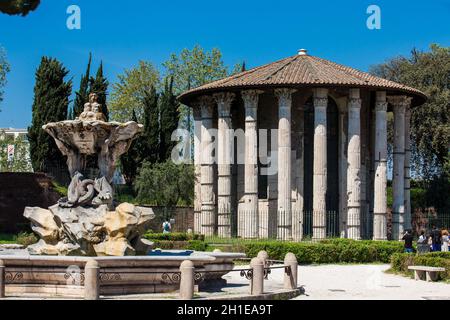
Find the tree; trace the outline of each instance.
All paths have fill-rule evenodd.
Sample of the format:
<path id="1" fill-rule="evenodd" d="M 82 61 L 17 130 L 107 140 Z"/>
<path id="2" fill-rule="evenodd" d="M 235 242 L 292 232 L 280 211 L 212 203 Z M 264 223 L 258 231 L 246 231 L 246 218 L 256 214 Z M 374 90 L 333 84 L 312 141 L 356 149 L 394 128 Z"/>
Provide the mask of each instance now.
<path id="1" fill-rule="evenodd" d="M 133 112 L 135 112 L 138 120 L 143 120 L 144 104 L 145 95 L 153 88 L 159 89 L 159 73 L 155 67 L 149 62 L 139 61 L 138 66 L 124 71 L 124 73 L 118 76 L 118 82 L 113 84 L 111 96 L 109 103 L 111 115 L 114 120 L 124 122 L 130 120 Z"/>
<path id="2" fill-rule="evenodd" d="M 132 144 L 128 152 L 121 157 L 122 171 L 128 184 L 131 185 L 135 179 L 138 169 L 143 162 L 147 161 L 151 163 L 155 163 L 159 161 L 159 128 L 159 119 L 158 96 L 155 88 L 151 86 L 150 90 L 144 93 L 142 104 L 143 106 L 143 119 L 144 131 Z M 135 112 L 132 117 L 133 121 L 138 120 Z"/>
<path id="3" fill-rule="evenodd" d="M 67 113 L 72 86 L 72 80 L 66 81 L 65 78 L 68 74 L 68 70 L 57 60 L 49 57 L 43 57 L 35 75 L 34 100 L 32 108 L 32 123 L 28 130 L 28 138 L 30 145 L 30 154 L 32 165 L 34 171 L 43 171 L 47 168 L 54 166 L 65 168 L 65 162 L 54 141 L 42 128 L 45 123 L 61 121 L 67 119 Z"/>
<path id="4" fill-rule="evenodd" d="M 176 165 L 170 159 L 164 162 L 153 164 L 148 162 L 144 162 L 136 179 L 134 187 L 137 194 L 137 202 L 153 205 L 162 206 L 168 209 L 172 209 L 178 205 L 192 205 L 194 196 L 193 192 L 195 179 L 194 170 L 192 165 Z"/>
<path id="5" fill-rule="evenodd" d="M 171 76 L 170 79 L 166 78 L 164 90 L 161 95 L 160 104 L 160 134 L 159 157 L 160 161 L 164 161 L 171 158 L 171 154 L 172 150 L 175 145 L 175 142 L 171 140 L 173 132 L 177 129 L 179 120 L 179 104 L 173 92 L 173 79 Z"/>
<path id="6" fill-rule="evenodd" d="M 411 122 L 412 156 L 414 173 L 428 181 L 442 173 L 447 160 L 450 136 L 450 48 L 432 44 L 429 52 L 423 52 L 413 49 L 409 58 L 401 56 L 393 58 L 382 64 L 374 66 L 369 70 L 372 74 L 417 88 L 426 93 L 429 98 L 425 105 L 412 109 Z"/>
<path id="7" fill-rule="evenodd" d="M 19 15 L 24 16 L 28 15 L 29 11 L 35 11 L 40 4 L 40 0 L 2 0 L 0 3 L 0 12 L 2 12 L 9 15 Z"/>
<path id="8" fill-rule="evenodd" d="M 109 113 L 107 105 L 108 86 L 109 84 L 106 78 L 104 77 L 103 72 L 103 63 L 101 62 L 96 74 L 95 78 L 91 77 L 89 81 L 90 83 L 89 93 L 96 93 L 98 96 L 98 103 L 102 105 L 102 111 L 104 114 L 107 120 L 109 119 Z"/>
<path id="9" fill-rule="evenodd" d="M 72 115 L 69 119 L 73 119 L 78 116 L 83 112 L 84 108 L 84 104 L 88 102 L 89 98 L 89 87 L 90 71 L 92 59 L 92 55 L 90 54 L 89 53 L 89 58 L 87 66 L 86 73 L 85 74 L 81 76 L 80 84 L 80 88 L 79 89 L 76 93 L 76 95 L 72 111 Z"/>
<path id="10" fill-rule="evenodd" d="M 183 49 L 179 55 L 173 54 L 170 57 L 163 65 L 166 70 L 166 77 L 173 77 L 173 86 L 174 94 L 178 95 L 185 91 L 224 77 L 228 76 L 228 69 L 225 65 L 222 59 L 222 55 L 219 49 L 214 48 L 210 51 L 205 51 L 201 46 L 197 45 L 191 50 L 187 49 Z M 191 110 L 188 106 L 180 105 L 179 107 L 181 126 L 189 131 L 191 142 L 193 142 L 193 136 L 194 132 Z M 232 73 L 236 73 L 239 67 L 234 66 Z"/>
<path id="11" fill-rule="evenodd" d="M 32 170 L 29 157 L 29 146 L 23 136 L 20 136 L 16 138 L 13 136 L 7 136 L 4 132 L 0 132 L 0 172 L 31 172 Z M 12 159 L 9 158 L 8 153 L 8 145 L 14 145 L 14 155 Z"/>
<path id="12" fill-rule="evenodd" d="M 7 81 L 6 77 L 8 72 L 10 71 L 10 67 L 6 57 L 6 54 L 3 48 L 0 45 L 0 105 L 3 100 L 4 91 L 3 90 L 7 82 Z"/>

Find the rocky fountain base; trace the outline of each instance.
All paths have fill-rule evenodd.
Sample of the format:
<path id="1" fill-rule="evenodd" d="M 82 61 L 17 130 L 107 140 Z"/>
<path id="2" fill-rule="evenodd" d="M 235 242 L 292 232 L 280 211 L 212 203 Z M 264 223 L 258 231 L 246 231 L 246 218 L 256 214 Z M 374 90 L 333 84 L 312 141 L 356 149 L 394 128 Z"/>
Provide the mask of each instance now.
<path id="1" fill-rule="evenodd" d="M 40 236 L 39 242 L 27 248 L 30 253 L 36 255 L 60 255 L 107 256 L 146 255 L 151 249 L 151 243 L 141 239 L 149 222 L 154 216 L 151 210 L 140 208 L 128 203 L 123 203 L 114 210 L 110 212 L 107 205 L 102 205 L 96 208 L 86 207 L 64 208 L 58 204 L 46 209 L 34 207 L 26 207 L 24 216 L 31 221 L 33 231 Z"/>

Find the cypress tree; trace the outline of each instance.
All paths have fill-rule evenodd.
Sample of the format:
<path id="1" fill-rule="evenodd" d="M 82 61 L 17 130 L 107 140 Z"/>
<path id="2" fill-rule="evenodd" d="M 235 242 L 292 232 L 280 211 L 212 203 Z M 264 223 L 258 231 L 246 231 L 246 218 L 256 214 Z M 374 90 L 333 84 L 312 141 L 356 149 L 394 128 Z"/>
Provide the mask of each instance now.
<path id="1" fill-rule="evenodd" d="M 172 77 L 166 78 L 164 90 L 161 95 L 160 108 L 160 134 L 159 157 L 159 161 L 164 161 L 170 158 L 172 150 L 176 143 L 175 141 L 171 141 L 172 134 L 178 127 L 179 120 L 180 116 L 179 110 L 179 104 L 173 92 L 173 78 Z"/>
<path id="2" fill-rule="evenodd" d="M 142 99 L 143 109 L 143 119 L 144 131 L 132 144 L 128 152 L 121 156 L 122 173 L 124 174 L 127 184 L 130 185 L 134 182 L 138 170 L 144 161 L 148 161 L 152 163 L 158 162 L 159 158 L 159 119 L 158 96 L 154 87 L 152 87 L 149 91 L 145 91 Z M 132 120 L 137 122 L 137 116 L 134 109 L 132 115 Z"/>
<path id="3" fill-rule="evenodd" d="M 109 119 L 109 114 L 106 102 L 107 100 L 107 91 L 109 83 L 103 74 L 103 63 L 101 62 L 96 74 L 95 78 L 93 77 L 90 78 L 90 86 L 89 93 L 96 93 L 98 96 L 98 103 L 102 105 L 102 111 L 104 114 L 107 120 Z"/>
<path id="4" fill-rule="evenodd" d="M 59 151 L 53 139 L 41 128 L 45 123 L 61 121 L 67 119 L 69 100 L 72 88 L 72 80 L 64 81 L 69 72 L 60 62 L 55 59 L 47 57 L 43 57 L 35 75 L 34 100 L 32 108 L 32 123 L 28 130 L 28 137 L 30 145 L 30 154 L 32 165 L 34 171 L 44 171 L 51 167 L 64 168 L 61 170 L 67 172 L 65 160 Z"/>
<path id="5" fill-rule="evenodd" d="M 144 131 L 140 138 L 142 140 L 141 157 L 140 155 L 141 162 L 146 160 L 152 163 L 160 161 L 159 160 L 160 132 L 159 117 L 158 95 L 155 88 L 153 87 L 147 92 L 145 92 L 143 100 L 144 110 L 143 121 L 144 127 Z"/>
<path id="6" fill-rule="evenodd" d="M 74 103 L 72 111 L 72 119 L 73 119 L 78 116 L 83 112 L 85 103 L 88 102 L 89 91 L 90 71 L 92 58 L 91 54 L 89 54 L 89 58 L 87 66 L 86 73 L 85 74 L 81 76 L 80 84 L 80 88 L 79 89 L 76 93 L 76 97 Z"/>

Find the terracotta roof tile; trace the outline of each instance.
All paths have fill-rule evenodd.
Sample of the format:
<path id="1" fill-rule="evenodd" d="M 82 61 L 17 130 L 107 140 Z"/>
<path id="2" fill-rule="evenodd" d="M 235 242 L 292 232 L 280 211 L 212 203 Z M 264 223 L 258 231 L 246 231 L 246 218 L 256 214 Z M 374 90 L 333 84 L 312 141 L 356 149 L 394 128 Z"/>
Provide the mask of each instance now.
<path id="1" fill-rule="evenodd" d="M 220 90 L 232 90 L 250 88 L 258 88 L 284 86 L 314 86 L 318 85 L 329 86 L 354 87 L 367 87 L 377 89 L 381 89 L 394 91 L 411 95 L 419 99 L 421 103 L 425 102 L 427 98 L 425 94 L 414 88 L 398 83 L 374 76 L 364 72 L 323 59 L 305 54 L 301 55 L 297 55 L 239 73 L 223 79 L 217 80 L 185 92 L 179 96 L 181 102 L 186 103 L 198 96 L 204 94 L 208 94 Z"/>

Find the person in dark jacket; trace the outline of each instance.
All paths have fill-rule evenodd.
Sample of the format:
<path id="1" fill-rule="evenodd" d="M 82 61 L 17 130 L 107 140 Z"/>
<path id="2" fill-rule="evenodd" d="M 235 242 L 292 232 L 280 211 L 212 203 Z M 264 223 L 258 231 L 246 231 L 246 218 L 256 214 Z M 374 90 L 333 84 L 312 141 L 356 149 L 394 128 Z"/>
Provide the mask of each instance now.
<path id="1" fill-rule="evenodd" d="M 404 244 L 405 252 L 408 253 L 412 253 L 414 252 L 413 247 L 413 238 L 412 233 L 408 230 L 406 230 L 404 235 L 402 239 L 406 243 Z"/>
<path id="2" fill-rule="evenodd" d="M 441 247 L 442 243 L 441 238 L 441 231 L 434 226 L 433 227 L 431 233 L 432 247 L 432 251 L 435 252 L 441 251 Z"/>

